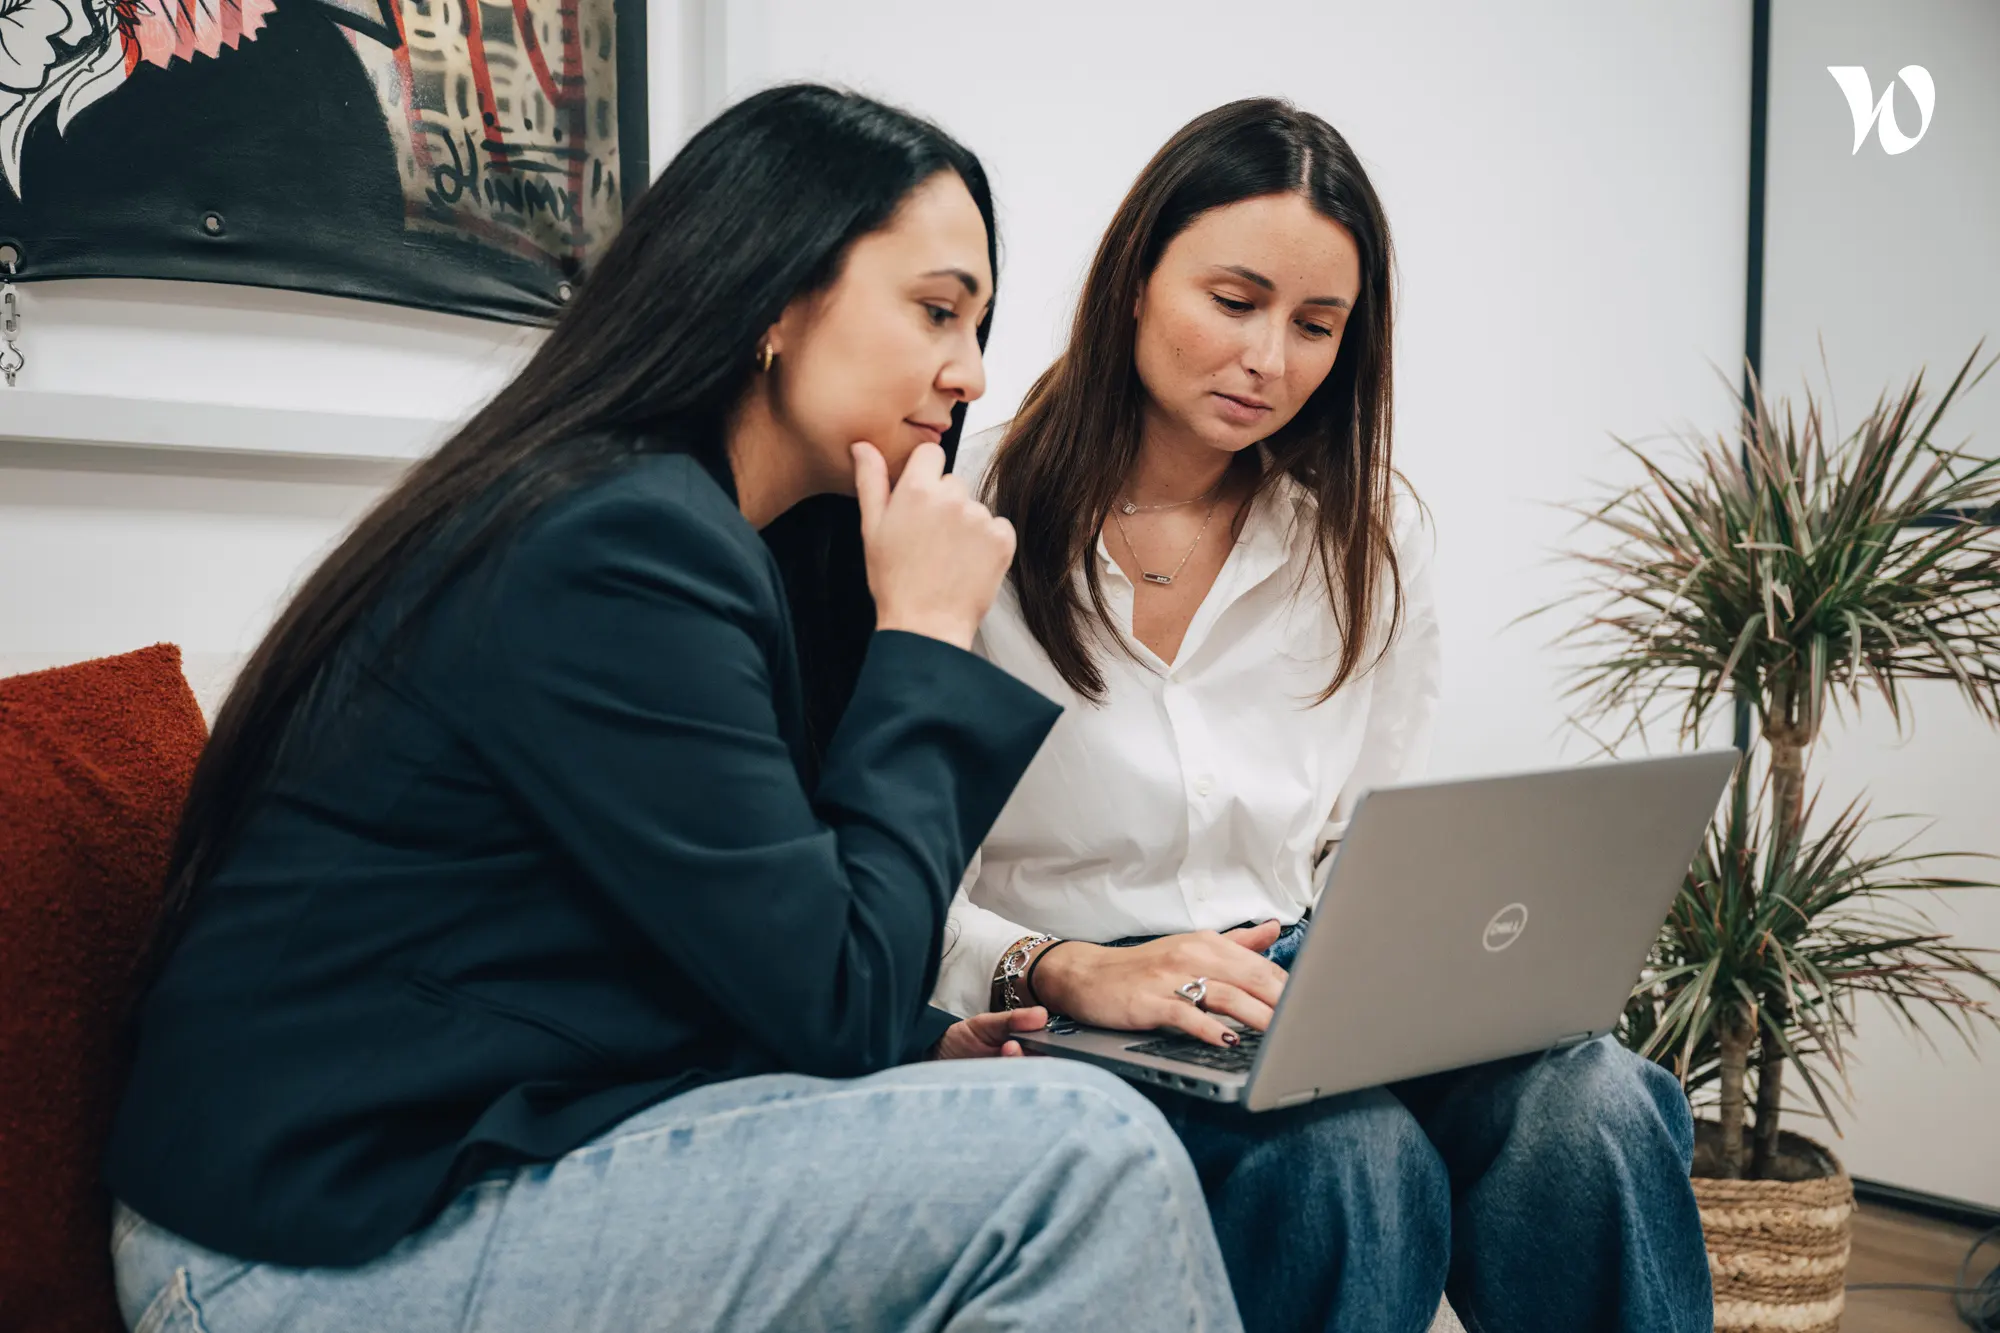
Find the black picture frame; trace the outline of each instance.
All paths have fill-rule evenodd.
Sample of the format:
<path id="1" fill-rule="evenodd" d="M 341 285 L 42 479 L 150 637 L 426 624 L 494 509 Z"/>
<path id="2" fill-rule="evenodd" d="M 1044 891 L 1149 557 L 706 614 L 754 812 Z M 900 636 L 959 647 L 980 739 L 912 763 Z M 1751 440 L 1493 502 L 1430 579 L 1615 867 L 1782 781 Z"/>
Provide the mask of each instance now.
<path id="1" fill-rule="evenodd" d="M 608 0 L 614 51 L 603 53 L 604 18 L 576 19 L 585 6 L 568 0 L 553 23 L 563 42 L 563 68 L 552 75 L 533 28 L 553 21 L 526 0 L 472 0 L 451 10 L 413 0 L 224 0 L 192 11 L 255 14 L 251 36 L 207 35 L 207 48 L 162 64 L 127 62 L 123 85 L 71 114 L 54 103 L 19 129 L 7 175 L 8 136 L 0 132 L 0 245 L 16 252 L 18 282 L 82 278 L 151 278 L 289 289 L 530 325 L 551 323 L 650 175 L 646 0 Z M 452 230 L 446 206 L 423 207 L 425 160 L 398 151 L 369 71 L 354 53 L 400 52 L 406 110 L 422 94 L 464 105 L 464 80 L 450 71 L 420 86 L 402 28 L 421 38 L 424 13 L 457 13 L 463 25 L 517 18 L 503 56 L 524 86 L 532 63 L 552 97 L 583 82 L 577 49 L 614 72 L 615 90 L 574 93 L 545 116 L 553 143 L 491 150 L 509 131 L 488 131 L 479 144 L 442 141 L 452 156 L 435 174 L 453 188 L 492 186 L 464 161 L 512 172 L 523 236 L 490 225 L 483 240 Z M 616 155 L 616 173 L 603 170 L 602 150 L 568 177 L 556 162 L 588 155 L 563 148 L 560 124 L 602 130 L 603 106 L 614 107 Z M 565 209 L 561 246 L 535 245 L 530 231 Z M 85 48 L 57 38 L 51 50 L 72 57 Z M 486 125 L 496 124 L 490 100 L 480 100 Z M 98 15 L 117 12 L 111 0 L 98 0 Z"/>

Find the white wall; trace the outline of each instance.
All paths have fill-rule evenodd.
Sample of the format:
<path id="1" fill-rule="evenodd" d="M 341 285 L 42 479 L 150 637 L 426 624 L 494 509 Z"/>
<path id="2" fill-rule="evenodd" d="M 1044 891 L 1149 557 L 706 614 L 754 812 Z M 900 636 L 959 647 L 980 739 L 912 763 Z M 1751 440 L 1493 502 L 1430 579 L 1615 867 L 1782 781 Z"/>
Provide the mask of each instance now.
<path id="1" fill-rule="evenodd" d="M 163 639 L 180 643 L 199 698 L 212 707 L 242 655 L 254 646 L 289 585 L 378 492 L 394 470 L 374 465 L 0 443 L 0 674 L 107 654 Z M 444 416 L 466 409 L 499 384 L 531 335 L 511 327 L 320 297 L 196 284 L 125 281 L 76 281 L 22 285 L 23 389 L 413 417 Z M 6 427 L 7 392 L 0 388 L 0 435 Z"/>
<path id="2" fill-rule="evenodd" d="M 1324 115 L 1351 140 L 1383 197 L 1400 251 L 1402 311 L 1397 353 L 1398 457 L 1437 516 L 1449 687 L 1435 765 L 1443 771 L 1505 768 L 1557 759 L 1562 711 L 1543 644 L 1554 625 L 1507 628 L 1521 610 L 1561 595 L 1568 575 L 1543 563 L 1569 524 L 1547 506 L 1578 497 L 1588 476 L 1616 470 L 1607 432 L 1638 436 L 1686 419 L 1717 427 L 1730 420 L 1731 393 L 1710 368 L 1741 360 L 1750 20 L 1748 2 L 1609 7 L 1584 3 L 1272 3 L 1221 10 L 1202 0 L 1150 0 L 1138 24 L 1135 5 L 1015 0 L 1004 8 L 921 0 L 832 5 L 822 0 L 736 0 L 728 5 L 728 96 L 786 78 L 832 79 L 931 115 L 983 156 L 1000 205 L 1003 257 L 987 399 L 973 408 L 973 425 L 1003 419 L 1061 343 L 1077 285 L 1101 230 L 1135 174 L 1170 133 L 1194 115 L 1232 97 L 1278 93 Z"/>
<path id="3" fill-rule="evenodd" d="M 1912 0 L 1892 6 L 1864 0 L 1776 0 L 1773 26 L 1764 369 L 1770 393 L 1831 390 L 1840 423 L 1851 430 L 1883 390 L 1895 391 L 1921 366 L 1934 390 L 1943 385 L 1981 337 L 2000 352 L 2000 6 L 1981 0 Z M 1989 1029 L 1976 1054 L 1946 1035 L 1936 1049 L 1910 1038 L 1885 1011 L 1865 1006 L 1854 1074 L 1855 1110 L 1839 1148 L 1856 1174 L 2000 1207 L 2000 1041 Z M 2000 734 L 1974 718 L 1946 687 L 1926 686 L 1901 738 L 1879 706 L 1835 731 L 1812 760 L 1833 801 L 1867 792 L 1877 812 L 1927 815 L 1902 827 L 1925 848 L 2000 854 Z M 1856 153 L 1851 113 L 1827 66 L 1864 65 L 1877 99 L 1901 66 L 1923 65 L 1935 81 L 1936 104 L 1929 130 L 1912 150 L 1890 157 L 1873 133 Z M 2000 949 L 2000 891 L 1957 895 L 1933 906 L 1933 919 L 1971 946 Z M 1984 457 L 2000 453 L 2000 373 L 1955 410 L 1947 442 L 1970 442 Z M 1921 121 L 1907 89 L 1898 85 L 1894 106 L 1903 132 L 1915 133 Z M 2000 879 L 2000 865 L 1960 864 L 1939 872 Z"/>
<path id="4" fill-rule="evenodd" d="M 237 459 L 164 458 L 149 451 L 0 445 L 0 676 L 105 655 L 164 640 L 181 644 L 187 677 L 206 708 L 218 702 L 244 653 L 254 646 L 285 588 L 367 504 L 390 474 L 389 469 Z"/>

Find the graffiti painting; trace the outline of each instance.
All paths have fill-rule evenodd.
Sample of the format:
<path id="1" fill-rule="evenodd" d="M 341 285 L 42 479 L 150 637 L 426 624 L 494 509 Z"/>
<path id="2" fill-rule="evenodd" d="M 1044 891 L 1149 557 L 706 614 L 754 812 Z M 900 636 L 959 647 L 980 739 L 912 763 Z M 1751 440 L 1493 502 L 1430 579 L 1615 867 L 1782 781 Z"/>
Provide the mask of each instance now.
<path id="1" fill-rule="evenodd" d="M 0 0 L 0 242 L 20 251 L 19 278 L 158 277 L 294 288 L 526 322 L 552 318 L 646 181 L 644 0 Z"/>

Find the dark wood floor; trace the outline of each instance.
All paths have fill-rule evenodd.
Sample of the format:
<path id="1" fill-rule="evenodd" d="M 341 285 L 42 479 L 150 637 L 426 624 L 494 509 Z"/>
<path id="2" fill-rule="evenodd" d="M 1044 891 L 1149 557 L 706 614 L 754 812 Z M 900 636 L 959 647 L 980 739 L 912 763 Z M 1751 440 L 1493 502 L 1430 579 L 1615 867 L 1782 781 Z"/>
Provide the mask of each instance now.
<path id="1" fill-rule="evenodd" d="M 1856 1219 L 1848 1283 L 1900 1282 L 1948 1285 L 1956 1281 L 1959 1267 L 1978 1232 L 1881 1206 L 1863 1204 Z M 1952 1298 L 1945 1293 L 1900 1291 L 1887 1292 L 1849 1291 L 1842 1333 L 1967 1333 L 1953 1310 Z M 2000 1261 L 2000 1248 L 1989 1245 L 1969 1280 L 1975 1282 L 1992 1263 Z"/>

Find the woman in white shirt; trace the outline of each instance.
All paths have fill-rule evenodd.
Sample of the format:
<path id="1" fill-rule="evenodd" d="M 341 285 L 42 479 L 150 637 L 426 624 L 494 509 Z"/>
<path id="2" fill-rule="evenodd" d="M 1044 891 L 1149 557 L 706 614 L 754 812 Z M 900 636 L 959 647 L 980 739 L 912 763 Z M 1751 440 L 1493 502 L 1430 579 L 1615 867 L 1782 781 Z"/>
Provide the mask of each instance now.
<path id="1" fill-rule="evenodd" d="M 1224 1016 L 1264 1029 L 1302 935 L 1328 851 L 1361 791 L 1415 774 L 1424 762 L 1440 684 L 1426 520 L 1391 468 L 1391 245 L 1381 206 L 1351 148 L 1325 121 L 1280 102 L 1259 99 L 1223 106 L 1186 126 L 1147 166 L 1117 212 L 1087 277 L 1068 348 L 1030 392 L 1016 420 L 963 445 L 957 468 L 1019 532 L 1016 563 L 974 648 L 1067 708 L 982 847 L 951 912 L 935 1002 L 963 1014 L 1038 1004 L 1097 1026 L 1180 1029 L 1222 1045 L 1237 1041 Z M 1684 1096 L 1666 1072 L 1604 1041 L 1555 1056 L 1515 1061 L 1259 1115 L 1154 1091 L 1199 1169 L 1248 1329 L 1422 1330 L 1446 1285 L 1469 1325 L 1485 1330 L 1707 1330 L 1713 1312 L 1702 1236 L 1687 1173 L 1693 1126 Z M 1179 994 L 1196 977 L 1207 979 L 1201 1006 Z"/>

